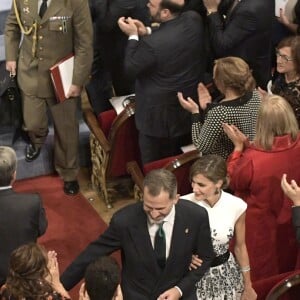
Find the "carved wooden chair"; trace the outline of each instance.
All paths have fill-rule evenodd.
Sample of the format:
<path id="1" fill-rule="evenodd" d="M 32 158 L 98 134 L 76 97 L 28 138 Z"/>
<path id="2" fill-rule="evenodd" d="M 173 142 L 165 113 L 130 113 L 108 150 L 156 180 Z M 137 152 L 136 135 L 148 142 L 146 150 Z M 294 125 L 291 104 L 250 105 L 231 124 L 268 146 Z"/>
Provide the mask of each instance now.
<path id="1" fill-rule="evenodd" d="M 282 280 L 274 286 L 268 294 L 266 298 L 266 300 L 280 300 L 278 299 L 287 300 L 296 300 L 300 299 L 300 270 L 298 270 Z"/>
<path id="2" fill-rule="evenodd" d="M 138 143 L 138 132 L 135 126 L 134 118 L 135 108 L 134 103 L 130 103 L 118 116 L 114 110 L 107 111 L 100 113 L 97 118 L 91 108 L 84 110 L 84 118 L 91 132 L 90 136 L 90 140 L 92 167 L 92 172 L 91 179 L 93 186 L 101 192 L 108 208 L 112 208 L 111 201 L 111 190 L 109 190 L 109 184 L 115 179 L 128 174 L 126 168 L 126 163 L 134 159 L 140 165 L 140 153 Z"/>
<path id="3" fill-rule="evenodd" d="M 128 172 L 131 176 L 135 184 L 134 191 L 134 198 L 137 200 L 142 200 L 143 183 L 144 175 L 154 169 L 164 168 L 174 173 L 177 179 L 178 185 L 178 194 L 184 195 L 192 192 L 191 185 L 189 179 L 189 170 L 194 161 L 198 159 L 202 155 L 198 150 L 194 150 L 175 156 L 169 157 L 156 161 L 148 163 L 144 165 L 143 172 L 139 165 L 136 161 L 131 161 L 127 164 L 127 168 Z"/>

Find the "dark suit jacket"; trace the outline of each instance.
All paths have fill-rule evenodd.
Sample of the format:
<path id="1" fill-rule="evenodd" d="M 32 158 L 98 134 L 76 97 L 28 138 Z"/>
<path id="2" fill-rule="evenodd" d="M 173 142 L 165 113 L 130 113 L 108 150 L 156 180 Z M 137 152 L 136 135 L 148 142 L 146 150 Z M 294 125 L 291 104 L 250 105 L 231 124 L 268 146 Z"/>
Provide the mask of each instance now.
<path id="1" fill-rule="evenodd" d="M 120 17 L 131 17 L 135 19 L 138 19 L 147 25 L 150 25 L 150 20 L 149 11 L 147 7 L 147 0 L 90 0 L 91 11 L 94 22 L 94 53 L 93 72 L 94 77 L 101 77 L 107 81 L 111 80 L 115 91 L 117 95 L 124 95 L 134 93 L 134 79 L 129 80 L 124 73 L 124 64 L 125 50 L 127 42 L 127 37 L 120 29 L 117 22 Z M 104 103 L 102 94 L 99 95 L 98 88 L 99 83 L 95 80 L 95 94 L 93 102 L 101 101 Z M 111 82 L 106 82 L 104 86 L 111 85 Z M 99 107 L 100 110 L 105 109 L 105 105 Z M 87 89 L 91 90 L 90 85 Z M 94 106 L 99 106 L 99 103 Z"/>
<path id="2" fill-rule="evenodd" d="M 193 11 L 188 11 L 167 22 L 161 23 L 160 28 L 152 32 L 152 34 L 144 37 L 139 41 L 133 40 L 129 40 L 127 46 L 125 60 L 125 70 L 129 76 L 137 76 L 135 89 L 136 95 L 136 108 L 135 119 L 138 130 L 143 134 L 155 137 L 174 137 L 187 134 L 191 131 L 190 114 L 181 107 L 177 98 L 177 92 L 181 91 L 197 100 L 197 84 L 202 78 L 204 72 L 205 58 L 203 55 L 203 30 L 202 21 L 200 15 Z"/>
<path id="3" fill-rule="evenodd" d="M 8 189 L 0 191 L 0 283 L 4 281 L 7 274 L 9 258 L 12 251 L 25 243 L 35 242 L 38 237 L 45 233 L 47 226 L 47 221 L 44 208 L 43 209 L 41 198 L 36 194 L 23 194 L 14 192 L 12 189 Z"/>
<path id="4" fill-rule="evenodd" d="M 193 203 L 186 201 L 180 201 L 175 205 L 176 211 L 173 232 L 169 256 L 167 260 L 165 269 L 162 271 L 157 263 L 147 227 L 147 217 L 143 209 L 143 204 L 139 203 L 128 206 L 115 213 L 107 230 L 95 241 L 88 246 L 67 269 L 62 275 L 61 280 L 66 289 L 70 289 L 83 277 L 85 269 L 88 264 L 100 256 L 112 254 L 112 252 L 120 249 L 122 257 L 122 281 L 121 285 L 125 300 L 157 300 L 157 297 L 164 291 L 177 285 L 182 291 L 184 296 L 183 299 L 193 299 L 195 284 L 205 272 L 208 268 L 214 255 L 211 240 L 208 216 L 206 210 Z M 188 271 L 188 267 L 191 260 L 191 255 L 197 253 L 203 260 L 203 265 L 196 270 Z"/>
<path id="5" fill-rule="evenodd" d="M 295 227 L 296 231 L 296 237 L 299 243 L 300 241 L 300 206 L 297 206 L 292 208 L 292 217 L 293 223 Z"/>
<path id="6" fill-rule="evenodd" d="M 267 83 L 271 76 L 271 48 L 272 24 L 274 13 L 274 0 L 241 0 L 230 13 L 228 13 L 227 18 L 223 21 L 221 14 L 212 14 L 207 17 L 208 23 L 208 27 L 211 44 L 212 49 L 216 57 L 235 56 L 243 58 L 250 66 L 253 71 L 254 78 L 256 79 L 258 85 L 265 88 Z"/>

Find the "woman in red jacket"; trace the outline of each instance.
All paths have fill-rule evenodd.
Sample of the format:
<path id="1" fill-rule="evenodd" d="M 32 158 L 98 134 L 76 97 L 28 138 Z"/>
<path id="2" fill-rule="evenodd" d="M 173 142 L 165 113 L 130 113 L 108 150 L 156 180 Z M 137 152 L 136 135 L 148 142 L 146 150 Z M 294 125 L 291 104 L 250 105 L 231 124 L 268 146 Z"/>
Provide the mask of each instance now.
<path id="1" fill-rule="evenodd" d="M 228 171 L 231 180 L 230 187 L 236 195 L 245 200 L 248 205 L 246 216 L 246 240 L 252 271 L 252 281 L 291 270 L 295 264 L 297 245 L 291 221 L 291 210 L 292 202 L 284 196 L 280 184 L 282 175 L 285 173 L 298 182 L 300 181 L 300 138 L 298 124 L 292 109 L 285 99 L 276 95 L 265 97 L 259 110 L 256 128 L 256 135 L 252 144 L 246 143 L 247 137 L 233 125 L 223 124 L 224 130 L 234 144 L 234 150 L 228 159 Z"/>

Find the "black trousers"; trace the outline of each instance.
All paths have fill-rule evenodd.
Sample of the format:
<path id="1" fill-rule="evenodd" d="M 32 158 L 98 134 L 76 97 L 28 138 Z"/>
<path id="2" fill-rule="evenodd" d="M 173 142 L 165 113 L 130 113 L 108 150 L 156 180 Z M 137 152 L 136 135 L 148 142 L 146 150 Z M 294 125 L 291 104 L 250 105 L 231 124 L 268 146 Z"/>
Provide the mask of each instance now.
<path id="1" fill-rule="evenodd" d="M 168 157 L 177 155 L 183 153 L 180 147 L 186 145 L 191 144 L 191 134 L 189 133 L 182 136 L 173 137 L 169 138 L 163 137 L 156 137 L 145 135 L 140 132 L 139 135 L 139 145 L 141 153 L 141 157 L 143 165 L 149 162 L 157 160 Z"/>

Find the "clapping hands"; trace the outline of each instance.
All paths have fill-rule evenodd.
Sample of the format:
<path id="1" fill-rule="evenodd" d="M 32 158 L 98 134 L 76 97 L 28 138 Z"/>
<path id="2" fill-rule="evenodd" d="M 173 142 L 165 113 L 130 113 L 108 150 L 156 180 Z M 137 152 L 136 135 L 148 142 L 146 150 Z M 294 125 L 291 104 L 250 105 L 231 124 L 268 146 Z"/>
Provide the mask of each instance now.
<path id="1" fill-rule="evenodd" d="M 235 147 L 234 150 L 237 151 L 243 151 L 245 142 L 248 140 L 247 136 L 246 136 L 234 125 L 230 125 L 226 123 L 223 123 L 222 126 L 224 131 L 233 143 Z"/>
<path id="2" fill-rule="evenodd" d="M 60 276 L 59 267 L 57 259 L 57 254 L 56 252 L 52 250 L 53 251 L 48 251 L 47 255 L 48 259 L 48 263 L 47 265 L 49 272 L 50 273 L 48 277 L 46 277 L 46 280 L 51 284 L 52 288 L 63 296 L 69 299 L 70 297 L 68 293 L 64 288 L 60 281 Z"/>
<path id="3" fill-rule="evenodd" d="M 50 277 L 48 281 L 52 284 L 53 283 L 57 283 L 58 280 L 59 282 L 59 268 L 57 258 L 57 253 L 54 251 L 48 251 L 47 255 L 48 257 L 48 262 L 47 266 L 50 273 Z"/>
<path id="4" fill-rule="evenodd" d="M 288 184 L 287 178 L 287 174 L 283 174 L 281 182 L 281 186 L 283 191 L 284 191 L 285 195 L 293 201 L 295 206 L 300 206 L 300 188 L 297 184 L 295 180 L 291 180 L 290 184 L 289 182 Z"/>
<path id="5" fill-rule="evenodd" d="M 179 101 L 182 107 L 186 110 L 194 114 L 195 113 L 199 113 L 199 107 L 203 110 L 205 110 L 208 104 L 212 102 L 212 98 L 208 90 L 204 84 L 200 82 L 197 89 L 198 95 L 198 99 L 199 105 L 191 98 L 189 97 L 186 99 L 184 98 L 182 93 L 178 91 L 177 96 Z"/>
<path id="6" fill-rule="evenodd" d="M 118 21 L 119 28 L 128 36 L 134 35 L 138 35 L 138 26 L 135 22 L 135 20 L 129 17 L 128 18 L 124 17 L 120 17 Z"/>

